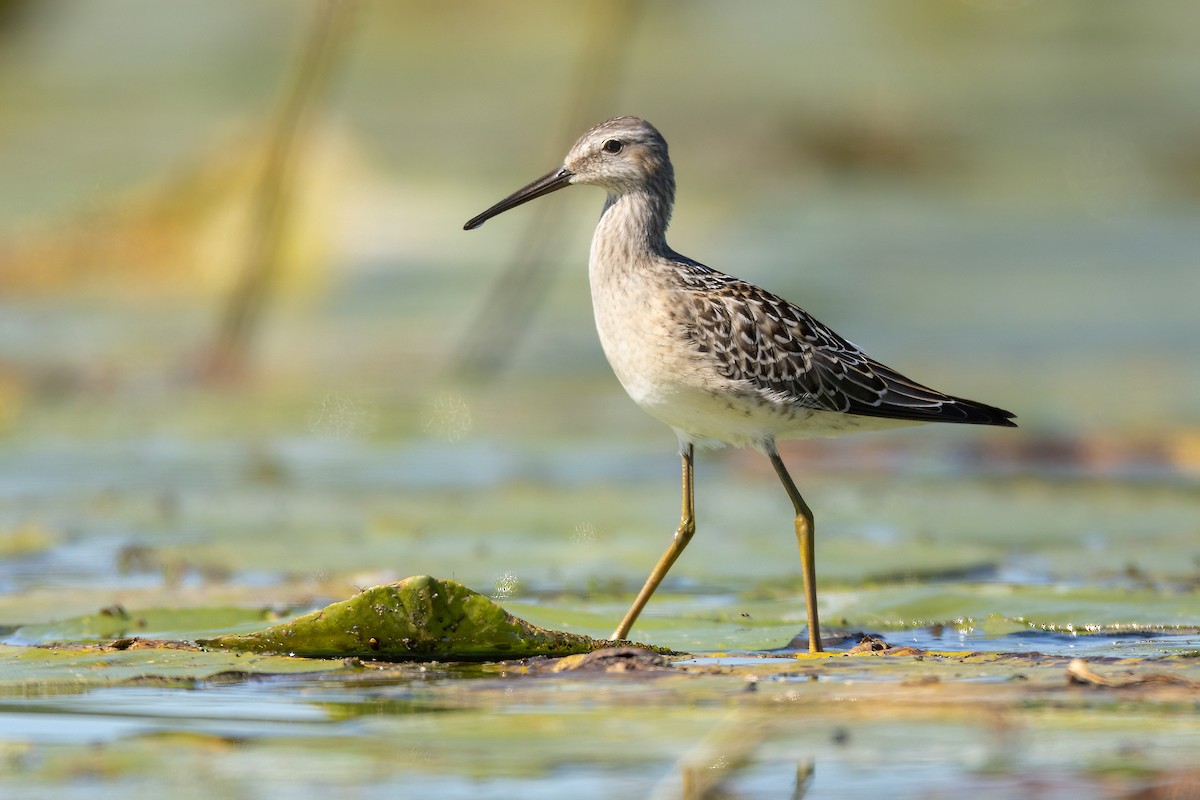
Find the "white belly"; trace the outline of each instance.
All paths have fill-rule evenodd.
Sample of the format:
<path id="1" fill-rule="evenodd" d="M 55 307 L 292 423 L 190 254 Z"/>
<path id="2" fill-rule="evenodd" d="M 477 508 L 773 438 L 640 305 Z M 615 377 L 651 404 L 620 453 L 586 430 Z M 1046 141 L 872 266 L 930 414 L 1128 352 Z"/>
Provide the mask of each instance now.
<path id="1" fill-rule="evenodd" d="M 622 382 L 629 394 L 642 408 L 674 429 L 681 440 L 705 447 L 729 445 L 762 449 L 774 441 L 833 436 L 862 431 L 881 430 L 920 424 L 916 422 L 822 411 L 791 404 L 772 403 L 755 393 L 730 386 L 720 389 L 674 381 L 657 380 L 643 376 L 635 382 Z"/>

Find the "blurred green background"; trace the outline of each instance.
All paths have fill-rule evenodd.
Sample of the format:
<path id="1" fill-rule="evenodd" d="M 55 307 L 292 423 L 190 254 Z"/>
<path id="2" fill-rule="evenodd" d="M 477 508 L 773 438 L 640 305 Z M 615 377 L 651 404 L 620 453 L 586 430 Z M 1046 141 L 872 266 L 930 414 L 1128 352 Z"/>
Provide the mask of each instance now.
<path id="1" fill-rule="evenodd" d="M 751 13 L 719 3 L 675 4 L 362 4 L 356 8 L 296 156 L 279 289 L 254 344 L 253 375 L 271 388 L 286 380 L 342 391 L 421 398 L 455 351 L 525 233 L 520 215 L 464 235 L 461 221 L 557 162 L 582 128 L 617 112 L 642 114 L 664 130 L 681 183 L 672 244 L 681 251 L 792 298 L 877 355 L 932 383 L 1016 409 L 1025 427 L 1044 432 L 1160 431 L 1196 424 L 1200 406 L 1195 338 L 1200 165 L 1197 32 L 1200 14 L 1190 3 L 929 2 L 765 4 Z M 294 3 L 100 3 L 51 1 L 7 4 L 0 75 L 0 271 L 5 307 L 2 351 L 9 390 L 4 430 L 15 437 L 37 427 L 49 401 L 76 401 L 127 419 L 138 435 L 178 433 L 175 396 L 146 401 L 143 383 L 166 376 L 209 337 L 242 265 L 248 200 L 311 17 Z M 584 269 L 588 235 L 601 197 L 581 189 L 555 199 L 563 234 L 543 279 L 553 290 L 513 358 L 516 380 L 605 373 L 590 327 Z M 613 14 L 622 14 L 620 48 L 583 69 L 588 47 Z M 644 423 L 631 407 L 626 421 L 596 420 L 577 435 L 607 436 Z M 397 436 L 420 428 L 389 411 L 377 421 Z M 230 402 L 222 431 L 237 432 L 247 416 Z M 296 432 L 286 416 L 268 424 Z"/>

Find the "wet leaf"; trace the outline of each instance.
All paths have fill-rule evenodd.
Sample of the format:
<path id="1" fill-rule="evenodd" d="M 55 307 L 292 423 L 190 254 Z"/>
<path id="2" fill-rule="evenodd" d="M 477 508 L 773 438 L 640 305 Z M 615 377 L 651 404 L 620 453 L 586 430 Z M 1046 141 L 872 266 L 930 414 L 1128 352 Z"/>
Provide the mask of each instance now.
<path id="1" fill-rule="evenodd" d="M 586 636 L 538 628 L 506 612 L 494 602 L 456 582 L 417 575 L 398 582 L 371 588 L 352 598 L 288 622 L 255 633 L 224 636 L 199 642 L 207 647 L 319 657 L 359 656 L 385 660 L 482 660 L 513 659 L 534 656 L 562 656 L 587 652 L 612 644 Z"/>
<path id="2" fill-rule="evenodd" d="M 227 607 L 210 607 L 171 609 L 128 609 L 120 605 L 109 605 L 94 613 L 46 623 L 17 626 L 3 638 L 6 644 L 31 645 L 54 642 L 107 640 L 131 636 L 171 639 L 189 639 L 196 636 L 243 630 L 251 632 L 267 622 L 275 621 L 281 614 L 280 610 Z"/>
<path id="3" fill-rule="evenodd" d="M 79 688 L 121 684 L 154 682 L 160 685 L 186 687 L 222 676 L 270 675 L 322 671 L 329 671 L 330 663 L 276 656 L 201 651 L 195 648 L 180 646 L 116 649 L 106 646 L 87 645 L 75 647 L 19 647 L 0 645 L 0 694 L 16 693 L 27 694 L 32 691 L 72 691 Z"/>

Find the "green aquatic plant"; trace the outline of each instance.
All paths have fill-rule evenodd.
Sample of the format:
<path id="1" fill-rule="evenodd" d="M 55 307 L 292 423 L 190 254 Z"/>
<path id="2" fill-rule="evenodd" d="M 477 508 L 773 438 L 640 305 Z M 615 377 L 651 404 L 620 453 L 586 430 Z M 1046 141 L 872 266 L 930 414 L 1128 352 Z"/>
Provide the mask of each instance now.
<path id="1" fill-rule="evenodd" d="M 204 647 L 316 657 L 341 657 L 358 656 L 381 660 L 480 660 L 513 659 L 535 656 L 562 656 L 587 652 L 612 644 L 592 637 L 540 628 L 512 615 L 486 597 L 454 581 L 416 575 L 391 584 L 377 586 L 289 622 L 248 634 L 223 636 L 198 642 Z"/>

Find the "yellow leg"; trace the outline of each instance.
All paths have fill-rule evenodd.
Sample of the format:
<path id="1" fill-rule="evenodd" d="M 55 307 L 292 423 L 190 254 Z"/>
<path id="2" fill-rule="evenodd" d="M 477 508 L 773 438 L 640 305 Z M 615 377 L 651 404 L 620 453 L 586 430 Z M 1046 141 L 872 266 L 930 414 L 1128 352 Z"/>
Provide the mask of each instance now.
<path id="1" fill-rule="evenodd" d="M 631 628 L 652 595 L 695 533 L 694 506 L 694 485 L 693 472 L 694 450 L 693 445 L 689 443 L 681 446 L 682 478 L 682 506 L 680 522 L 670 544 L 654 568 L 632 606 L 610 638 L 614 640 L 622 640 L 626 638 Z"/>
<path id="2" fill-rule="evenodd" d="M 795 527 L 801 558 L 802 574 L 808 621 L 809 645 L 810 653 L 822 652 L 818 614 L 815 569 L 814 521 L 812 513 L 797 489 L 773 444 L 768 449 L 767 454 L 793 504 L 795 511 Z"/>

